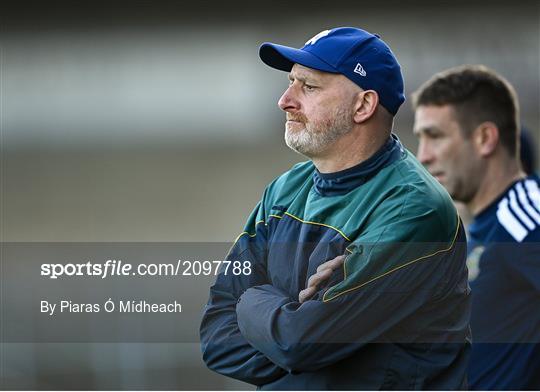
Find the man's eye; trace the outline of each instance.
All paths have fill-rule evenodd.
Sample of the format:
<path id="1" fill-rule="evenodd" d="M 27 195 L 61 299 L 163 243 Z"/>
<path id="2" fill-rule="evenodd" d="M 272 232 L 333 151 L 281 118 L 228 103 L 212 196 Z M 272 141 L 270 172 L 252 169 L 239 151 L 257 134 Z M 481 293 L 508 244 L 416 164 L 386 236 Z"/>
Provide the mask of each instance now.
<path id="1" fill-rule="evenodd" d="M 289 79 L 288 82 L 288 84 L 289 86 L 293 84 L 294 82 L 294 80 L 293 79 Z"/>
<path id="2" fill-rule="evenodd" d="M 422 137 L 423 137 L 426 139 L 438 139 L 443 137 L 445 135 L 440 132 L 436 131 L 427 131 L 423 133 Z"/>
<path id="3" fill-rule="evenodd" d="M 304 87 L 306 90 L 311 91 L 315 90 L 316 88 L 316 87 L 311 85 L 305 84 Z"/>

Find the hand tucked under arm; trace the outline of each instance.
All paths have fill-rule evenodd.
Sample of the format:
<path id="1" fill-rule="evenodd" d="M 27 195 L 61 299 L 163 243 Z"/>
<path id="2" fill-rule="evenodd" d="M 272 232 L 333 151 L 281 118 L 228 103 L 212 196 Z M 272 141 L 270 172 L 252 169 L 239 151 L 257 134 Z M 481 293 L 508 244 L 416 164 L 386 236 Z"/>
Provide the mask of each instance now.
<path id="1" fill-rule="evenodd" d="M 332 275 L 334 271 L 342 267 L 346 256 L 345 255 L 341 255 L 322 264 L 317 268 L 316 273 L 309 278 L 307 287 L 299 293 L 299 302 L 303 303 L 314 296 L 320 288 L 320 285 L 329 279 Z"/>

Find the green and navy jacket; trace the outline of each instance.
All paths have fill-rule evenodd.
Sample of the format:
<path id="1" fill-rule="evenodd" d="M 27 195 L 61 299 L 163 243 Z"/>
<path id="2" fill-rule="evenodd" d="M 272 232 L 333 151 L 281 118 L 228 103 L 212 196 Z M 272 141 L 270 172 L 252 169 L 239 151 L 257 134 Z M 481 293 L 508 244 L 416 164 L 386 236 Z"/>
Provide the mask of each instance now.
<path id="1" fill-rule="evenodd" d="M 332 174 L 320 173 L 311 162 L 300 163 L 271 183 L 232 248 L 227 260 L 251 261 L 251 274 L 239 275 L 220 273 L 211 289 L 201 326 L 201 341 L 204 361 L 212 369 L 222 374 L 268 389 L 457 389 L 465 387 L 468 353 L 470 300 L 467 279 L 465 235 L 457 213 L 447 193 L 402 146 L 393 135 L 377 153 L 357 166 Z M 314 297 L 301 304 L 297 297 L 319 265 L 342 254 L 346 255 L 343 267 L 338 269 Z"/>

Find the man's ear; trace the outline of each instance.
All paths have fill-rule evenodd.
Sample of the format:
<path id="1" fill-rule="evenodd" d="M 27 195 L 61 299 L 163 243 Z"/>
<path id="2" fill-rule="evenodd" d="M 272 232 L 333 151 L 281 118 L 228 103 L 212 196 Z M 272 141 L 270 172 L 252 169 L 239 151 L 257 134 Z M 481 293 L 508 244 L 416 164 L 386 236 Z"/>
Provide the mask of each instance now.
<path id="1" fill-rule="evenodd" d="M 353 119 L 355 123 L 362 123 L 366 121 L 373 116 L 379 102 L 378 94 L 373 90 L 365 90 L 358 93 L 356 99 L 354 106 L 354 114 Z"/>
<path id="2" fill-rule="evenodd" d="M 473 139 L 476 149 L 481 156 L 485 157 L 493 154 L 499 142 L 499 131 L 497 126 L 492 122 L 483 122 L 477 126 L 473 132 Z"/>

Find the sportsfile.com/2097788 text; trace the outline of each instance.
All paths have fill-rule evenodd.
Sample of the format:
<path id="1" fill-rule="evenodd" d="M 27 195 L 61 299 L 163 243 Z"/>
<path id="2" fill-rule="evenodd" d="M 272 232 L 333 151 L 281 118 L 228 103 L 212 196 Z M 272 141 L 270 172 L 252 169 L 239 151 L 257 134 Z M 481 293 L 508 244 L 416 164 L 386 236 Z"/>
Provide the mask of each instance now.
<path id="1" fill-rule="evenodd" d="M 179 260 L 175 263 L 141 263 L 134 265 L 124 262 L 121 260 L 110 259 L 103 263 L 93 263 L 89 261 L 85 263 L 69 263 L 65 264 L 57 263 L 45 263 L 41 264 L 41 276 L 49 277 L 51 279 L 56 279 L 60 277 L 93 276 L 104 278 L 115 276 L 202 276 L 217 275 L 220 273 L 227 275 L 251 275 L 252 270 L 251 262 L 247 260 L 243 261 L 218 260 L 208 261 L 210 260 L 201 261 Z"/>

